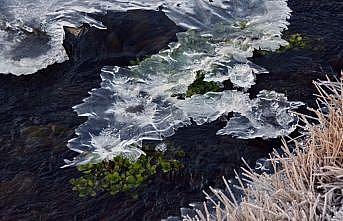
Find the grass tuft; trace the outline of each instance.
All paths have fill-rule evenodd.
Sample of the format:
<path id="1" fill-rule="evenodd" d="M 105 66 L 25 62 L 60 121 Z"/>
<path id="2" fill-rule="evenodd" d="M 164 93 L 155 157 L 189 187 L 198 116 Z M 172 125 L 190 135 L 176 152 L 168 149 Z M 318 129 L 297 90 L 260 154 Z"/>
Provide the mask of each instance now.
<path id="1" fill-rule="evenodd" d="M 302 128 L 306 131 L 301 138 L 294 139 L 289 142 L 284 141 L 282 154 L 275 151 L 270 155 L 270 161 L 275 172 L 274 174 L 258 174 L 250 168 L 244 169 L 243 178 L 238 178 L 239 185 L 244 194 L 241 200 L 236 199 L 228 182 L 224 179 L 228 191 L 212 190 L 218 201 L 207 195 L 212 201 L 206 204 L 204 210 L 197 210 L 196 217 L 184 217 L 184 220 L 216 220 L 239 221 L 290 220 L 343 220 L 343 100 L 343 79 L 335 82 L 328 80 L 314 83 L 318 91 L 318 104 L 321 108 L 311 110 L 315 115 L 315 120 L 318 124 L 313 124 L 313 117 L 298 114 L 303 124 Z M 290 143 L 294 144 L 292 148 Z"/>

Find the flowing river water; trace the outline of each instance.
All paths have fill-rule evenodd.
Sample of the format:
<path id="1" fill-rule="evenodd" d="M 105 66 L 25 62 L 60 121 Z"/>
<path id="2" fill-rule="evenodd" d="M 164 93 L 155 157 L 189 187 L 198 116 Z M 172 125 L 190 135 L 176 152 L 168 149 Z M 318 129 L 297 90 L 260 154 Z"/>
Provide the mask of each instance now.
<path id="1" fill-rule="evenodd" d="M 280 141 L 276 139 L 263 140 L 259 138 L 247 140 L 234 139 L 229 136 L 217 136 L 216 132 L 225 126 L 225 122 L 220 119 L 209 124 L 178 129 L 175 135 L 166 139 L 168 143 L 185 151 L 186 156 L 183 162 L 186 168 L 174 174 L 158 175 L 150 180 L 149 184 L 141 188 L 137 200 L 126 194 L 111 195 L 107 193 L 99 193 L 96 197 L 81 198 L 73 191 L 69 180 L 79 176 L 79 172 L 73 167 L 61 169 L 64 164 L 63 160 L 72 158 L 77 155 L 66 147 L 67 141 L 74 137 L 74 130 L 87 119 L 79 116 L 70 108 L 79 104 L 92 88 L 98 88 L 101 80 L 99 74 L 102 67 L 106 65 L 128 66 L 132 60 L 156 53 L 167 46 L 169 42 L 176 41 L 176 33 L 182 31 L 161 12 L 138 11 L 110 13 L 100 18 L 108 29 L 100 30 L 93 27 L 84 26 L 77 38 L 73 29 L 66 30 L 65 48 L 70 60 L 58 64 L 54 64 L 32 75 L 0 75 L 0 119 L 2 123 L 0 142 L 0 220 L 126 220 L 130 221 L 149 220 L 156 220 L 179 214 L 179 208 L 205 199 L 201 191 L 209 186 L 222 187 L 221 177 L 233 178 L 233 170 L 242 166 L 242 157 L 253 166 L 257 159 L 264 157 L 274 148 L 280 147 Z M 314 0 L 304 1 L 288 0 L 289 7 L 293 10 L 288 29 L 284 36 L 299 33 L 313 43 L 310 47 L 294 49 L 281 53 L 271 53 L 263 56 L 257 54 L 251 59 L 254 63 L 267 69 L 271 73 L 258 75 L 254 86 L 248 90 L 253 98 L 259 91 L 265 89 L 285 93 L 290 101 L 301 101 L 310 106 L 315 106 L 314 97 L 315 90 L 311 82 L 317 79 L 323 79 L 326 73 L 333 75 L 338 73 L 343 64 L 343 4 L 340 0 L 326 1 Z"/>

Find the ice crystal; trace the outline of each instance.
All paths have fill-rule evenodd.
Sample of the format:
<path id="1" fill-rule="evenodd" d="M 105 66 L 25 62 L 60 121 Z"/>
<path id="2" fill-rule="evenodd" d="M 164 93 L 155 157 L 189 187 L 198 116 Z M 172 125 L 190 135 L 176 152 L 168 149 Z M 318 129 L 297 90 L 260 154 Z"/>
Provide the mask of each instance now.
<path id="1" fill-rule="evenodd" d="M 282 95 L 275 92 L 263 91 L 253 100 L 244 91 L 255 84 L 256 75 L 267 71 L 249 61 L 254 49 L 274 50 L 288 43 L 281 39 L 281 31 L 287 28 L 290 11 L 285 0 L 221 0 L 217 1 L 199 0 L 168 0 L 164 1 L 152 0 L 134 0 L 130 1 L 104 0 L 87 1 L 75 0 L 68 1 L 60 0 L 0 0 L 0 9 L 2 13 L 0 20 L 0 73 L 29 74 L 56 62 L 62 62 L 68 58 L 62 44 L 64 36 L 63 26 L 78 27 L 83 23 L 87 23 L 98 28 L 107 28 L 100 22 L 92 18 L 91 14 L 112 11 L 124 11 L 136 9 L 161 10 L 173 21 L 189 31 L 177 34 L 178 42 L 170 44 L 168 49 L 163 50 L 138 64 L 127 68 L 111 67 L 104 67 L 101 74 L 102 82 L 100 88 L 93 89 L 83 103 L 74 108 L 80 116 L 87 116 L 89 120 L 76 130 L 77 137 L 68 142 L 69 148 L 81 154 L 72 161 L 66 161 L 70 165 L 74 165 L 110 159 L 120 154 L 134 161 L 143 153 L 140 149 L 143 140 L 160 140 L 173 135 L 178 128 L 190 125 L 193 121 L 199 125 L 211 122 L 231 112 L 235 113 L 233 118 L 229 119 L 226 127 L 218 131 L 218 134 L 228 134 L 244 139 L 258 137 L 268 138 L 286 134 L 293 130 L 296 119 L 289 111 L 301 104 L 290 102 Z M 204 81 L 212 81 L 220 83 L 229 79 L 238 89 L 233 91 L 211 92 L 201 95 L 185 96 L 189 85 L 193 83 L 199 72 L 204 73 Z M 183 94 L 184 100 L 176 99 Z"/>
<path id="2" fill-rule="evenodd" d="M 167 149 L 167 145 L 166 144 L 162 142 L 163 143 L 161 143 L 157 145 L 156 145 L 155 149 L 156 151 L 165 152 Z"/>
<path id="3" fill-rule="evenodd" d="M 246 59 L 251 56 L 254 49 L 275 50 L 281 45 L 287 44 L 281 38 L 281 32 L 288 24 L 286 20 L 290 12 L 284 0 L 253 0 L 215 1 L 195 0 L 193 1 L 165 1 L 159 5 L 154 1 L 148 1 L 141 4 L 140 8 L 162 6 L 163 11 L 177 24 L 190 29 L 185 32 L 177 34 L 178 42 L 170 44 L 168 48 L 146 59 L 137 65 L 126 68 L 114 67 L 105 67 L 101 72 L 102 82 L 100 88 L 94 89 L 90 92 L 90 97 L 85 99 L 83 104 L 74 107 L 79 115 L 88 117 L 88 121 L 79 127 L 76 131 L 78 137 L 70 141 L 68 145 L 71 149 L 83 153 L 78 157 L 66 163 L 71 165 L 104 160 L 123 153 L 126 157 L 133 159 L 143 153 L 139 150 L 143 140 L 162 140 L 166 137 L 172 136 L 178 128 L 190 125 L 193 121 L 199 125 L 211 122 L 231 112 L 235 113 L 233 118 L 229 119 L 226 127 L 217 132 L 221 135 L 231 135 L 245 139 L 259 137 L 267 138 L 280 136 L 292 132 L 297 120 L 289 111 L 299 106 L 298 102 L 289 102 L 284 95 L 273 92 L 263 91 L 254 99 L 250 99 L 248 94 L 243 91 L 233 90 L 228 90 L 220 92 L 210 92 L 180 99 L 176 95 L 186 95 L 188 86 L 194 82 L 198 72 L 204 73 L 205 80 L 221 82 L 228 79 L 236 86 L 245 90 L 255 84 L 255 75 L 268 72 Z"/>
<path id="4" fill-rule="evenodd" d="M 1 13 L 0 20 L 0 73 L 12 73 L 17 75 L 33 73 L 56 62 L 62 62 L 68 58 L 62 45 L 64 37 L 63 26 L 77 27 L 85 23 L 103 29 L 107 28 L 101 23 L 90 16 L 95 13 L 105 13 L 110 10 L 120 12 L 137 9 L 154 10 L 161 10 L 177 24 L 186 28 L 200 30 L 203 35 L 212 36 L 214 41 L 220 40 L 223 45 L 223 38 L 231 42 L 231 46 L 216 48 L 216 56 L 207 59 L 209 63 L 219 62 L 219 66 L 225 66 L 230 56 L 223 60 L 214 58 L 218 55 L 226 58 L 227 52 L 236 60 L 246 61 L 245 57 L 250 56 L 253 48 L 269 49 L 274 50 L 287 43 L 280 38 L 280 31 L 287 26 L 286 19 L 289 15 L 290 11 L 286 4 L 285 0 L 234 0 L 228 1 L 222 0 L 218 1 L 198 0 L 167 0 L 163 1 L 157 0 L 133 0 L 129 1 L 107 0 L 96 0 L 92 1 L 74 0 L 67 1 L 63 0 L 0 0 L 0 9 Z M 241 26 L 244 21 L 244 30 Z"/>
<path id="5" fill-rule="evenodd" d="M 295 109 L 302 105 L 302 102 L 288 102 L 286 97 L 282 94 L 277 93 L 273 91 L 267 91 L 263 90 L 257 95 L 257 99 L 253 100 L 251 110 L 244 112 L 239 112 L 238 116 L 231 118 L 225 127 L 216 133 L 220 135 L 233 135 L 239 138 L 248 139 L 259 137 L 268 138 L 275 138 L 279 136 L 287 135 L 295 130 L 295 128 L 298 122 L 298 118 L 289 111 Z"/>

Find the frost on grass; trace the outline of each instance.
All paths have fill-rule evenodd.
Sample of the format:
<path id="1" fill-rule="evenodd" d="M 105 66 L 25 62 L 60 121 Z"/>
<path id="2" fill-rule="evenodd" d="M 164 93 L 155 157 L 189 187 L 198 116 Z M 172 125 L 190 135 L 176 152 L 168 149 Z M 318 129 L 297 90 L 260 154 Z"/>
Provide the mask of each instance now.
<path id="1" fill-rule="evenodd" d="M 343 220 L 343 203 L 342 199 L 343 189 L 343 90 L 343 79 L 332 81 L 328 80 L 314 83 L 318 91 L 317 99 L 318 109 L 308 109 L 314 113 L 308 116 L 299 113 L 303 131 L 300 136 L 288 141 L 284 140 L 281 148 L 273 151 L 268 159 L 259 159 L 254 170 L 246 164 L 241 175 L 236 174 L 236 181 L 232 182 L 223 178 L 226 187 L 225 190 L 211 188 L 211 194 L 206 194 L 206 202 L 198 204 L 190 204 L 191 208 L 181 208 L 182 220 L 189 221 L 226 220 L 234 221 L 247 220 L 253 221 L 278 220 L 315 220 L 322 221 L 331 220 L 335 221 Z M 170 221 L 179 219 L 171 218 Z"/>
<path id="2" fill-rule="evenodd" d="M 127 68 L 113 67 L 104 67 L 101 74 L 102 79 L 101 88 L 93 89 L 83 103 L 74 108 L 80 116 L 87 116 L 89 120 L 76 130 L 77 137 L 69 142 L 69 148 L 81 154 L 72 161 L 67 161 L 67 165 L 75 165 L 104 160 L 120 155 L 136 160 L 143 153 L 140 149 L 143 140 L 161 140 L 174 134 L 177 129 L 191 124 L 192 120 L 198 125 L 209 123 L 234 111 L 236 117 L 230 120 L 227 126 L 217 133 L 222 134 L 229 134 L 244 138 L 264 137 L 263 138 L 273 137 L 291 132 L 293 129 L 291 125 L 296 120 L 288 111 L 298 106 L 297 103 L 288 102 L 283 95 L 272 92 L 261 92 L 256 99 L 251 100 L 245 91 L 255 83 L 256 74 L 268 72 L 263 68 L 258 66 L 246 59 L 252 56 L 253 49 L 274 50 L 287 43 L 281 39 L 281 31 L 287 27 L 287 20 L 290 10 L 284 0 L 249 0 L 215 1 L 196 0 L 192 1 L 155 1 L 129 2 L 118 2 L 115 7 L 109 3 L 107 9 L 119 10 L 138 9 L 155 9 L 159 6 L 175 23 L 188 29 L 188 31 L 177 34 L 178 42 L 170 44 L 168 49 L 163 50 L 138 64 Z M 204 73 L 204 81 L 212 81 L 220 83 L 225 80 L 231 80 L 238 90 L 216 92 L 210 92 L 200 95 L 186 96 L 188 87 L 197 78 L 197 73 Z M 239 121 L 245 121 L 241 128 L 233 128 Z"/>

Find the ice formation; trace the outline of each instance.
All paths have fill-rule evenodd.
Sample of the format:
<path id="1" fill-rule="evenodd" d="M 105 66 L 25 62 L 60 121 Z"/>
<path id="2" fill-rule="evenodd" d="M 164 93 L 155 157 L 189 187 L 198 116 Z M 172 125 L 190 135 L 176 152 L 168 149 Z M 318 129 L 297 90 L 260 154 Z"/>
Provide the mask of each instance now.
<path id="1" fill-rule="evenodd" d="M 114 0 L 96 0 L 92 1 L 78 0 L 0 0 L 0 73 L 10 73 L 18 75 L 25 74 L 31 74 L 56 62 L 62 62 L 68 58 L 62 45 L 64 37 L 63 26 L 78 27 L 83 23 L 87 23 L 98 28 L 107 28 L 89 15 L 96 13 L 104 13 L 109 10 L 114 11 L 124 11 L 136 9 L 157 10 L 161 9 L 177 24 L 186 28 L 201 30 L 203 35 L 212 35 L 215 40 L 223 40 L 232 41 L 233 48 L 223 47 L 217 52 L 224 57 L 227 50 L 239 50 L 239 53 L 232 53 L 246 61 L 245 57 L 251 53 L 250 47 L 258 48 L 275 49 L 281 44 L 286 44 L 280 38 L 280 29 L 285 28 L 286 24 L 285 20 L 290 11 L 284 0 L 233 0 L 229 1 L 221 0 L 217 1 L 201 0 L 132 0 L 128 1 Z M 241 47 L 235 47 L 236 44 L 241 44 Z M 253 41 L 248 40 L 252 38 L 257 38 Z M 213 72 L 215 77 L 219 73 Z M 246 27 L 245 30 L 236 31 Z M 242 57 L 243 51 L 247 53 Z"/>
<path id="2" fill-rule="evenodd" d="M 163 142 L 161 143 L 157 145 L 156 144 L 155 150 L 161 152 L 165 152 L 167 149 L 167 144 Z"/>
<path id="3" fill-rule="evenodd" d="M 161 4 L 166 14 L 179 25 L 190 29 L 185 32 L 177 34 L 178 42 L 170 44 L 168 49 L 162 51 L 144 60 L 138 65 L 125 68 L 115 67 L 104 67 L 101 74 L 102 79 L 101 88 L 93 89 L 83 103 L 74 107 L 79 115 L 88 117 L 88 121 L 75 130 L 78 136 L 69 142 L 68 147 L 82 154 L 72 161 L 67 161 L 67 165 L 75 165 L 109 159 L 117 155 L 122 155 L 135 160 L 143 153 L 140 149 L 143 140 L 162 140 L 166 137 L 172 136 L 178 128 L 190 125 L 193 121 L 199 125 L 211 122 L 231 112 L 235 112 L 235 117 L 229 120 L 226 127 L 217 132 L 221 135 L 231 135 L 246 139 L 258 137 L 268 138 L 286 134 L 292 132 L 297 119 L 288 111 L 298 107 L 300 102 L 289 102 L 284 95 L 273 92 L 263 91 L 254 99 L 250 99 L 248 94 L 244 91 L 255 83 L 255 75 L 268 72 L 263 68 L 258 66 L 247 60 L 251 56 L 254 49 L 274 50 L 287 43 L 281 39 L 281 32 L 288 24 L 286 20 L 290 12 L 285 1 L 281 0 L 208 1 L 200 0 L 165 2 Z M 196 95 L 179 100 L 175 95 L 186 94 L 188 87 L 195 79 L 199 71 L 205 74 L 205 80 L 221 82 L 225 80 L 231 80 L 238 90 L 227 90 L 220 92 L 209 92 L 203 95 Z"/>
<path id="4" fill-rule="evenodd" d="M 287 28 L 290 11 L 285 0 L 167 0 L 163 1 L 153 0 L 133 0 L 129 1 L 111 0 L 96 0 L 92 1 L 74 0 L 0 0 L 0 9 L 3 13 L 0 17 L 0 73 L 29 74 L 56 62 L 61 62 L 68 59 L 62 44 L 64 36 L 63 26 L 78 27 L 83 23 L 87 23 L 98 28 L 107 28 L 92 17 L 93 13 L 104 13 L 108 10 L 115 11 L 124 11 L 136 9 L 161 10 L 178 25 L 189 30 L 177 34 L 178 42 L 169 44 L 169 48 L 144 60 L 138 65 L 126 68 L 114 67 L 104 67 L 101 74 L 102 82 L 100 88 L 93 89 L 83 103 L 74 108 L 80 116 L 87 116 L 89 120 L 76 130 L 77 137 L 68 142 L 69 148 L 81 154 L 72 161 L 66 161 L 69 166 L 110 159 L 119 154 L 135 161 L 143 153 L 140 149 L 143 140 L 160 140 L 173 135 L 178 128 L 190 125 L 193 121 L 199 125 L 212 122 L 221 116 L 233 112 L 235 116 L 227 122 L 227 126 L 217 132 L 221 135 L 231 135 L 246 139 L 258 137 L 268 138 L 286 134 L 293 130 L 297 119 L 288 111 L 299 106 L 300 103 L 287 101 L 286 97 L 275 92 L 262 91 L 254 100 L 244 91 L 255 84 L 256 75 L 268 72 L 264 68 L 257 66 L 247 59 L 253 55 L 253 49 L 274 50 L 288 43 L 281 39 L 281 31 Z M 175 95 L 185 95 L 189 86 L 195 79 L 199 71 L 205 74 L 205 80 L 219 82 L 230 80 L 238 90 L 215 92 L 209 92 L 203 95 L 196 95 L 180 100 Z"/>
<path id="5" fill-rule="evenodd" d="M 281 136 L 288 135 L 296 129 L 298 119 L 291 111 L 304 104 L 301 102 L 288 102 L 286 97 L 282 94 L 277 93 L 273 91 L 269 91 L 263 90 L 258 94 L 256 99 L 252 100 L 251 109 L 246 112 L 239 112 L 238 116 L 231 118 L 225 127 L 217 132 L 218 135 L 232 135 L 244 139 L 249 139 L 258 137 L 269 138 L 274 138 Z"/>
<path id="6" fill-rule="evenodd" d="M 100 11 L 93 7 L 87 7 L 90 1 L 78 1 L 48 0 L 0 0 L 0 72 L 5 74 L 10 73 L 17 75 L 26 74 L 31 74 L 56 62 L 62 62 L 68 59 L 67 55 L 62 44 L 64 37 L 63 26 L 76 27 L 86 23 L 99 28 L 106 28 L 97 21 L 88 16 L 86 13 L 95 13 Z"/>

